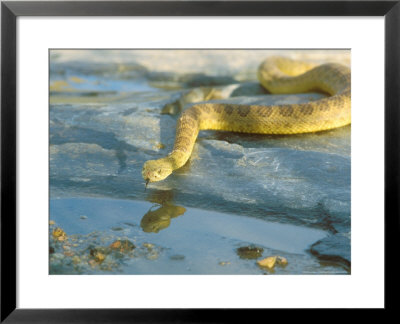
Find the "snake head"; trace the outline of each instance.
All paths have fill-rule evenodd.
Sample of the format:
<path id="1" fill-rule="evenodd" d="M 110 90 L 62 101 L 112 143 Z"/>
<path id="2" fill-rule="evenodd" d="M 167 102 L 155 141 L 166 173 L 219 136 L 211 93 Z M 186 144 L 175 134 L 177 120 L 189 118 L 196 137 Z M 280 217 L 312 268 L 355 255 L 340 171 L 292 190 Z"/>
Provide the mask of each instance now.
<path id="1" fill-rule="evenodd" d="M 170 162 L 161 159 L 159 160 L 150 160 L 144 163 L 142 171 L 142 175 L 146 183 L 151 182 L 155 182 L 163 180 L 171 174 L 173 170 L 171 165 Z"/>

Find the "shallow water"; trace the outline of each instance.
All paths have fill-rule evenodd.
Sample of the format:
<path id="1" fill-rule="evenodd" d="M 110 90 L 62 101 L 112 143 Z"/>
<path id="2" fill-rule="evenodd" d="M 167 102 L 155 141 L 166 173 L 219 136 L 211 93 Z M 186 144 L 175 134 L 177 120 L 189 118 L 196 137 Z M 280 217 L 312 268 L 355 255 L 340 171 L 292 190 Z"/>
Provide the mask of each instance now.
<path id="1" fill-rule="evenodd" d="M 268 52 L 252 51 L 252 55 L 237 51 L 231 55 L 231 63 L 215 70 L 209 67 L 223 61 L 223 54 L 191 52 L 179 53 L 181 68 L 175 66 L 176 59 L 170 55 L 144 55 L 143 51 L 102 53 L 91 51 L 56 51 L 50 56 L 50 217 L 56 224 L 51 226 L 50 233 L 57 225 L 64 230 L 69 238 L 83 241 L 77 246 L 68 246 L 49 237 L 53 250 L 50 256 L 50 273 L 199 274 L 203 273 L 260 274 L 350 273 L 350 213 L 351 127 L 346 127 L 321 133 L 289 136 L 274 136 L 239 134 L 224 132 L 201 132 L 191 159 L 187 164 L 164 181 L 150 184 L 145 192 L 141 171 L 143 163 L 166 155 L 172 147 L 175 131 L 176 115 L 159 114 L 165 105 L 175 101 L 183 91 L 194 86 L 253 82 L 257 65 Z M 280 255 L 288 259 L 287 267 L 276 267 L 274 272 L 261 269 L 254 260 L 244 260 L 237 255 L 237 247 L 253 245 L 264 248 L 263 256 Z M 306 101 L 321 98 L 322 94 L 278 95 L 253 94 L 230 99 L 237 103 L 261 102 L 271 104 Z M 117 239 L 132 242 L 137 247 L 128 253 L 116 256 L 107 249 Z M 316 61 L 334 57 L 347 63 L 348 53 L 324 54 L 319 52 L 312 58 Z M 97 252 L 107 256 L 105 261 L 91 262 Z M 195 62 L 204 68 L 196 70 L 188 62 Z"/>
<path id="2" fill-rule="evenodd" d="M 73 257 L 66 257 L 61 254 L 65 249 L 59 245 L 52 243 L 55 250 L 51 255 L 50 269 L 51 273 L 87 273 L 106 274 L 110 273 L 129 274 L 283 274 L 346 273 L 346 271 L 334 265 L 325 265 L 321 272 L 321 264 L 306 251 L 309 245 L 327 236 L 325 231 L 298 226 L 265 221 L 258 219 L 173 205 L 161 206 L 146 202 L 98 198 L 66 198 L 52 200 L 50 204 L 51 219 L 56 222 L 52 227 L 60 225 L 70 238 L 61 244 L 72 247 L 68 250 L 80 257 L 81 262 L 74 262 Z M 116 256 L 110 253 L 101 264 L 88 265 L 84 256 L 91 250 L 106 248 L 117 240 L 128 240 L 135 245 L 134 254 L 124 254 Z M 271 271 L 258 266 L 255 259 L 245 259 L 236 251 L 239 247 L 256 246 L 264 249 L 259 259 L 272 255 L 278 255 L 286 258 L 289 262 L 286 267 L 276 267 Z"/>

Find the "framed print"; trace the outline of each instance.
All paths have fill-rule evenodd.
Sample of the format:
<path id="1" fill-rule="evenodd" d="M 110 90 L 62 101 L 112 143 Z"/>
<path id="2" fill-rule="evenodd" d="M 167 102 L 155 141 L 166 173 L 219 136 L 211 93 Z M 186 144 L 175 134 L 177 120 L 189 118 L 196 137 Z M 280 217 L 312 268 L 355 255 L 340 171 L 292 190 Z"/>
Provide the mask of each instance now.
<path id="1" fill-rule="evenodd" d="M 394 302 L 389 296 L 398 282 L 393 270 L 398 236 L 399 88 L 399 1 L 218 1 L 34 2 L 2 1 L 2 67 L 1 136 L 2 140 L 1 257 L 1 320 L 7 322 L 101 322 L 233 321 L 239 308 L 244 314 L 266 316 L 267 309 L 358 308 L 393 309 Z"/>

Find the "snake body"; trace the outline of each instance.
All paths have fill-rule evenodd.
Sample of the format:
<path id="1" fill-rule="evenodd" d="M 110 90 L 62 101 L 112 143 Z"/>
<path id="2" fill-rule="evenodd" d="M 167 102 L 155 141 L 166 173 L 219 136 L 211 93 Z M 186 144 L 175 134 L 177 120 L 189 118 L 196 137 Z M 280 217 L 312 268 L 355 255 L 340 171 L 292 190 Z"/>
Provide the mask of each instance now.
<path id="1" fill-rule="evenodd" d="M 351 75 L 349 67 L 339 64 L 331 63 L 319 65 L 297 61 L 281 57 L 272 57 L 265 60 L 258 69 L 258 78 L 263 87 L 272 93 L 280 94 L 287 93 L 300 93 L 314 91 L 325 92 L 329 97 L 301 104 L 273 105 L 246 105 L 215 103 L 202 103 L 196 104 L 183 112 L 177 122 L 175 142 L 173 149 L 166 157 L 156 160 L 146 161 L 143 167 L 142 174 L 147 183 L 163 180 L 175 170 L 183 166 L 190 157 L 197 137 L 200 130 L 217 130 L 247 133 L 268 134 L 294 134 L 323 131 L 351 124 Z"/>

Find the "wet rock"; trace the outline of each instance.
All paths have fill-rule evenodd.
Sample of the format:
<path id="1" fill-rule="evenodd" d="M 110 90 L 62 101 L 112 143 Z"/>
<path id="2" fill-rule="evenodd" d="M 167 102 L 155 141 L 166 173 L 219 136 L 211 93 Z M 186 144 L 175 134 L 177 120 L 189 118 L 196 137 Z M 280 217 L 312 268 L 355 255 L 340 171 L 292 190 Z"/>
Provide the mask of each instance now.
<path id="1" fill-rule="evenodd" d="M 311 254 L 315 255 L 319 260 L 326 261 L 340 264 L 348 270 L 350 271 L 351 265 L 351 256 L 350 239 L 342 234 L 338 234 L 332 235 L 313 244 L 310 249 Z"/>
<path id="2" fill-rule="evenodd" d="M 170 259 L 176 261 L 181 261 L 185 259 L 185 256 L 183 255 L 178 254 L 170 256 Z"/>
<path id="3" fill-rule="evenodd" d="M 160 253 L 160 249 L 155 246 L 154 244 L 145 242 L 145 243 L 141 244 L 144 249 L 144 254 L 145 258 L 149 260 L 153 260 L 158 259 Z"/>
<path id="4" fill-rule="evenodd" d="M 288 263 L 287 259 L 281 256 L 275 255 L 277 256 L 270 256 L 261 260 L 257 261 L 257 263 L 260 267 L 270 269 L 272 269 L 277 265 L 285 267 Z"/>
<path id="5" fill-rule="evenodd" d="M 236 251 L 240 258 L 245 259 L 255 259 L 261 257 L 262 254 L 264 250 L 263 248 L 251 245 L 252 246 L 247 246 L 238 248 Z"/>
<path id="6" fill-rule="evenodd" d="M 127 240 L 118 240 L 111 243 L 109 247 L 113 250 L 120 251 L 118 252 L 124 253 L 129 252 L 136 248 L 136 247 L 131 241 Z"/>
<path id="7" fill-rule="evenodd" d="M 264 267 L 270 269 L 274 268 L 275 265 L 277 260 L 277 256 L 271 256 L 264 259 L 257 261 L 257 264 L 262 267 Z"/>
<path id="8" fill-rule="evenodd" d="M 100 263 L 103 262 L 106 256 L 104 254 L 100 252 L 96 252 L 94 255 L 94 259 L 98 262 Z"/>
<path id="9" fill-rule="evenodd" d="M 65 241 L 67 239 L 67 235 L 66 234 L 61 228 L 58 227 L 54 229 L 52 233 L 53 238 L 58 241 Z"/>
<path id="10" fill-rule="evenodd" d="M 277 264 L 282 266 L 286 266 L 288 264 L 288 260 L 286 258 L 279 256 L 277 256 Z"/>
<path id="11" fill-rule="evenodd" d="M 109 252 L 108 250 L 102 247 L 93 247 L 95 248 L 90 248 L 90 252 L 89 253 L 92 258 L 95 262 L 99 263 L 103 262 L 106 257 L 106 253 L 107 255 Z"/>

